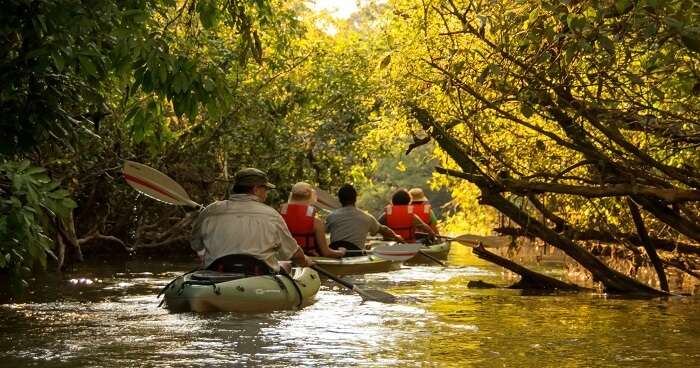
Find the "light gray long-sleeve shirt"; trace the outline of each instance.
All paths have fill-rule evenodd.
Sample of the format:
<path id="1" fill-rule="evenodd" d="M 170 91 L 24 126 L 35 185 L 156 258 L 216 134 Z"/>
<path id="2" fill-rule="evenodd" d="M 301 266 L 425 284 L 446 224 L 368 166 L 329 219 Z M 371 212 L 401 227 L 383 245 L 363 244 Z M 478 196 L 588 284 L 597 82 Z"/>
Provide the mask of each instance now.
<path id="1" fill-rule="evenodd" d="M 193 225 L 191 237 L 191 247 L 204 257 L 204 264 L 207 268 L 213 261 L 223 256 L 234 254 L 245 254 L 253 256 L 263 261 L 275 271 L 279 271 L 279 260 L 289 260 L 298 248 L 297 242 L 292 236 L 280 214 L 272 208 L 260 202 L 256 196 L 247 194 L 233 194 L 229 200 L 215 202 L 206 207 L 198 216 Z"/>

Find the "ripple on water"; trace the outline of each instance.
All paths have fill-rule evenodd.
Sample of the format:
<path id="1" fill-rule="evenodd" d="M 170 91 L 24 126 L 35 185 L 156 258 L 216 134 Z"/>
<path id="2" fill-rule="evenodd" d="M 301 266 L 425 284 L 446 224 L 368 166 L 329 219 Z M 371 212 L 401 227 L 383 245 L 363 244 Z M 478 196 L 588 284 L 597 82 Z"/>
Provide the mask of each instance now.
<path id="1" fill-rule="evenodd" d="M 24 303 L 0 305 L 0 358 L 5 366 L 75 367 L 80 366 L 120 367 L 137 365 L 153 367 L 192 366 L 264 366 L 269 367 L 304 366 L 365 367 L 408 366 L 555 366 L 575 367 L 598 366 L 692 366 L 700 364 L 700 320 L 697 297 L 662 300 L 624 300 L 584 294 L 523 295 L 520 291 L 504 289 L 468 289 L 466 283 L 477 278 L 501 285 L 508 285 L 499 269 L 478 263 L 462 263 L 460 267 L 416 266 L 389 273 L 347 277 L 363 287 L 382 289 L 400 297 L 401 304 L 366 302 L 356 295 L 326 280 L 315 303 L 299 311 L 281 311 L 257 315 L 170 313 L 157 307 L 156 293 L 181 271 L 133 271 L 111 274 L 74 275 L 66 280 L 64 294 L 51 298 L 46 296 Z"/>

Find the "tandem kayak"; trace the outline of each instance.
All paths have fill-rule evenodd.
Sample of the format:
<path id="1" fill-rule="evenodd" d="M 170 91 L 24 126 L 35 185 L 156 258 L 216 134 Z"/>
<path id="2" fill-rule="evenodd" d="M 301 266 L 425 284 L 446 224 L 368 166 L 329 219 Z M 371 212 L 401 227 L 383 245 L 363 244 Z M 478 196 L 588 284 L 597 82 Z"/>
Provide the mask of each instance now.
<path id="1" fill-rule="evenodd" d="M 366 255 L 362 256 L 337 258 L 317 257 L 311 257 L 315 264 L 332 273 L 338 275 L 377 273 L 397 270 L 401 267 L 402 261 L 393 261 L 381 258 L 374 255 Z"/>
<path id="2" fill-rule="evenodd" d="M 436 262 L 421 254 L 421 252 L 438 259 L 446 259 L 451 247 L 451 241 L 445 241 L 437 244 L 424 244 L 418 249 L 419 251 L 414 257 L 405 261 L 406 265 L 415 264 L 433 264 Z M 372 239 L 367 242 L 368 247 L 377 247 L 394 244 L 396 242 Z"/>
<path id="3" fill-rule="evenodd" d="M 229 312 L 256 313 L 277 310 L 301 308 L 312 303 L 320 287 L 320 278 L 317 272 L 310 268 L 294 268 L 291 277 L 280 275 L 247 276 L 236 273 L 224 273 L 206 270 L 193 272 L 179 277 L 172 282 L 164 291 L 164 301 L 167 308 L 174 312 L 213 312 L 220 311 Z"/>
<path id="4" fill-rule="evenodd" d="M 435 264 L 435 262 L 422 254 L 420 253 L 424 253 L 438 259 L 446 259 L 451 247 L 451 241 L 445 241 L 440 243 L 435 244 L 431 244 L 425 245 L 419 249 L 420 251 L 416 256 L 406 261 L 406 264 Z"/>

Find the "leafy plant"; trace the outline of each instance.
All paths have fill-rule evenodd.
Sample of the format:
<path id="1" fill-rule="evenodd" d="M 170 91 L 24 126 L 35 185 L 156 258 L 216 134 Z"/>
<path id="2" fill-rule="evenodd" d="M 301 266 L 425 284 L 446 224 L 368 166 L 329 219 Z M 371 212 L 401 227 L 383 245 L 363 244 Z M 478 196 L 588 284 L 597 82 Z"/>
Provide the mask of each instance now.
<path id="1" fill-rule="evenodd" d="M 50 179 L 44 168 L 33 166 L 28 160 L 22 161 L 5 161 L 0 164 L 0 270 L 9 273 L 13 285 L 17 290 L 26 284 L 25 278 L 37 263 L 41 268 L 46 268 L 47 254 L 55 258 L 52 250 L 53 244 L 49 230 L 56 221 L 65 220 L 76 205 L 66 190 L 60 188 L 59 183 Z"/>

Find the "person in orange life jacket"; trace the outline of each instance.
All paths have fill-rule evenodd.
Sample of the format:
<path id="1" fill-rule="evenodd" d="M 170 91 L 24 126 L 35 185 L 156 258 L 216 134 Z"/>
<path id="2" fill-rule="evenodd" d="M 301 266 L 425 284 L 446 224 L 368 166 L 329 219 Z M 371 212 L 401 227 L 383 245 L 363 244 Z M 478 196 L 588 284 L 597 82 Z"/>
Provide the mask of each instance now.
<path id="1" fill-rule="evenodd" d="M 354 250 L 365 250 L 367 247 L 366 240 L 368 235 L 373 235 L 380 233 L 384 238 L 404 242 L 404 239 L 389 228 L 381 224 L 371 215 L 366 212 L 359 209 L 355 206 L 357 197 L 357 193 L 353 186 L 349 184 L 345 184 L 338 190 L 338 198 L 342 207 L 333 211 L 326 219 L 326 227 L 331 237 L 331 241 L 330 248 L 335 249 L 342 247 Z"/>
<path id="2" fill-rule="evenodd" d="M 411 198 L 408 192 L 404 189 L 399 189 L 392 195 L 392 204 L 385 207 L 384 212 L 380 218 L 379 222 L 386 225 L 404 238 L 408 242 L 416 242 L 415 233 L 416 229 L 420 229 L 428 234 L 430 240 L 434 240 L 435 236 L 433 229 L 424 222 L 418 215 L 414 213 L 414 208 L 410 204 Z"/>
<path id="3" fill-rule="evenodd" d="M 316 192 L 310 184 L 303 182 L 298 182 L 292 188 L 288 202 L 280 207 L 280 213 L 284 219 L 291 233 L 307 256 L 320 256 L 334 258 L 339 258 L 345 255 L 346 249 L 341 247 L 335 250 L 329 248 L 326 238 L 325 224 L 316 215 L 316 209 L 312 206 L 316 201 Z"/>
<path id="4" fill-rule="evenodd" d="M 228 200 L 214 202 L 201 211 L 193 224 L 191 240 L 191 246 L 202 258 L 204 268 L 224 272 L 243 272 L 247 274 L 262 274 L 272 272 L 279 272 L 282 268 L 288 272 L 292 269 L 289 260 L 305 268 L 313 265 L 313 261 L 305 255 L 292 236 L 280 214 L 272 208 L 264 204 L 269 190 L 276 187 L 268 181 L 266 173 L 254 168 L 240 169 L 235 175 L 232 194 Z"/>
<path id="5" fill-rule="evenodd" d="M 410 204 L 414 207 L 414 213 L 420 217 L 423 222 L 429 225 L 436 235 L 439 235 L 439 230 L 437 224 L 437 217 L 432 209 L 427 197 L 426 197 L 421 188 L 413 188 L 409 190 L 409 194 L 411 198 Z"/>

